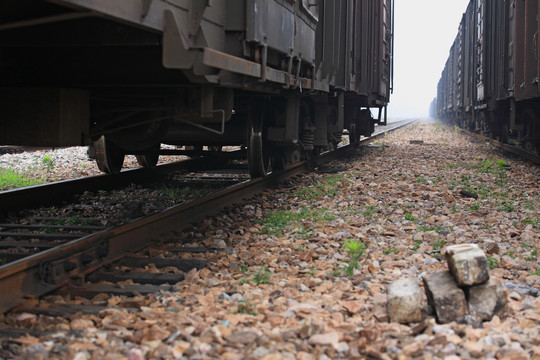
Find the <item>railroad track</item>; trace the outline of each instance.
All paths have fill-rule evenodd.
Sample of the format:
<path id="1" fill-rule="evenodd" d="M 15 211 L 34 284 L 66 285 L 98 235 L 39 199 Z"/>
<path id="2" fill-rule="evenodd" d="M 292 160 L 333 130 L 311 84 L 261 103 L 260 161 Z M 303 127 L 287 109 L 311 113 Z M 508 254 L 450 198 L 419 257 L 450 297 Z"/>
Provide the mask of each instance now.
<path id="1" fill-rule="evenodd" d="M 540 155 L 530 151 L 517 147 L 504 143 L 498 141 L 493 139 L 464 129 L 460 129 L 463 133 L 469 136 L 481 141 L 485 141 L 490 143 L 494 146 L 515 155 L 520 156 L 538 165 L 540 164 Z"/>
<path id="2" fill-rule="evenodd" d="M 177 283 L 183 279 L 183 274 L 194 268 L 205 267 L 206 261 L 198 259 L 164 259 L 153 256 L 150 250 L 146 256 L 135 256 L 129 255 L 146 247 L 154 241 L 161 239 L 172 232 L 179 232 L 207 216 L 215 214 L 225 207 L 272 187 L 276 184 L 308 170 L 313 166 L 313 162 L 300 162 L 284 170 L 273 173 L 267 177 L 241 182 L 197 199 L 174 206 L 155 214 L 139 218 L 131 222 L 105 230 L 97 225 L 87 225 L 85 230 L 92 232 L 82 236 L 65 224 L 58 224 L 56 229 L 68 229 L 71 236 L 76 238 L 68 239 L 55 247 L 45 246 L 39 252 L 0 266 L 0 312 L 4 313 L 20 304 L 22 299 L 34 298 L 62 289 L 62 293 L 74 296 L 92 297 L 97 294 L 104 293 L 119 295 L 144 294 L 174 290 L 174 285 L 162 285 Z M 194 247 L 175 246 L 171 251 L 192 253 L 229 251 L 218 242 L 214 246 Z M 382 128 L 372 137 L 362 139 L 360 143 L 367 143 L 388 132 L 409 124 L 415 120 L 407 120 Z M 315 162 L 323 162 L 349 152 L 355 146 L 344 146 L 335 151 L 323 154 Z M 152 273 L 138 270 L 152 263 L 156 268 L 177 269 L 172 273 Z M 106 182 L 105 178 L 114 181 L 128 181 L 114 179 L 107 176 L 97 182 Z M 115 283 L 130 281 L 130 284 L 119 286 Z M 60 184 L 56 184 L 55 191 L 63 191 Z M 67 310 L 49 309 L 47 311 L 65 311 Z M 104 280 L 112 284 L 103 284 Z M 31 189 L 29 194 L 37 190 Z"/>

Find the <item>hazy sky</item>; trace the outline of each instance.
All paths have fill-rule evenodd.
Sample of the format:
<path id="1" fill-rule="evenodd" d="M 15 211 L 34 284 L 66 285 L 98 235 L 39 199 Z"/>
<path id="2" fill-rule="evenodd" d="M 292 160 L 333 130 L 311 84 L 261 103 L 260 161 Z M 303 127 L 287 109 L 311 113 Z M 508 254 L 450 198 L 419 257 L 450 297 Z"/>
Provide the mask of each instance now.
<path id="1" fill-rule="evenodd" d="M 450 48 L 457 34 L 459 23 L 470 0 L 395 0 L 395 9 L 394 92 L 390 99 L 389 118 L 404 117 L 427 116 L 429 111 L 429 105 L 436 96 L 436 87 L 448 56 Z"/>

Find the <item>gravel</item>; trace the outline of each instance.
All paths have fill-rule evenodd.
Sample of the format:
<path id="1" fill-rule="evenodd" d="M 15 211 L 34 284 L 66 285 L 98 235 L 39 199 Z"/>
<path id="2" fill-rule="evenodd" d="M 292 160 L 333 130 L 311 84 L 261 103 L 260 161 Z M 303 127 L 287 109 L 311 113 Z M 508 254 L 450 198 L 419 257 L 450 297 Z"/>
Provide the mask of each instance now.
<path id="1" fill-rule="evenodd" d="M 539 168 L 520 159 L 507 157 L 487 144 L 470 139 L 448 126 L 431 123 L 419 123 L 386 135 L 376 146 L 366 147 L 350 160 L 325 165 L 325 169 L 341 169 L 336 171 L 312 172 L 193 226 L 189 231 L 179 231 L 170 235 L 171 247 L 187 242 L 193 246 L 215 246 L 215 239 L 221 240 L 233 251 L 224 253 L 184 254 L 157 244 L 147 251 L 155 255 L 206 258 L 209 262 L 207 268 L 185 274 L 185 280 L 175 285 L 175 291 L 129 298 L 102 295 L 93 300 L 72 299 L 51 295 L 40 301 L 42 306 L 55 303 L 89 305 L 106 301 L 108 308 L 97 315 L 79 314 L 55 318 L 26 313 L 9 313 L 0 318 L 0 326 L 51 330 L 50 334 L 0 339 L 0 358 L 89 358 L 268 359 L 471 359 L 540 359 L 540 299 L 535 295 L 540 288 L 540 213 Z M 461 323 L 437 324 L 431 313 L 423 323 L 404 325 L 390 322 L 386 309 L 388 284 L 401 278 L 420 278 L 422 274 L 448 270 L 439 253 L 446 245 L 475 243 L 487 250 L 493 261 L 489 276 L 505 281 L 506 313 L 483 323 L 479 329 Z M 343 242 L 352 239 L 363 242 L 366 250 L 351 277 L 344 272 L 350 259 Z M 487 165 L 493 160 L 505 160 L 509 166 L 502 171 Z M 122 308 L 122 301 L 140 310 L 128 311 Z M 463 190 L 477 194 L 477 199 L 459 194 Z M 70 330 L 79 330 L 78 336 L 70 335 Z"/>
<path id="2" fill-rule="evenodd" d="M 77 178 L 81 177 L 102 174 L 98 168 L 95 160 L 88 158 L 87 147 L 71 147 L 55 149 L 33 149 L 20 153 L 0 155 L 0 168 L 11 169 L 20 174 L 32 179 L 41 179 L 48 182 Z M 129 155 L 125 157 L 123 168 L 136 168 L 139 166 L 134 155 Z M 186 158 L 181 156 L 161 156 L 159 163 L 175 161 Z"/>

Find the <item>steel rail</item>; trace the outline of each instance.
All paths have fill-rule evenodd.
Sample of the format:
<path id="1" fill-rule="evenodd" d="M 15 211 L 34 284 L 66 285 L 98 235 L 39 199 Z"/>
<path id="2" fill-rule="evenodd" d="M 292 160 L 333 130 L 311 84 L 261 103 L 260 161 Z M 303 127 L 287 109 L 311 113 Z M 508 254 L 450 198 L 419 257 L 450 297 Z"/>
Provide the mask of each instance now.
<path id="1" fill-rule="evenodd" d="M 506 151 L 511 153 L 522 157 L 536 164 L 540 164 L 540 155 L 533 152 L 504 143 L 498 141 L 488 137 L 475 133 L 469 131 L 464 129 L 460 129 L 460 131 L 469 136 L 482 141 L 488 141 L 493 145 Z"/>
<path id="2" fill-rule="evenodd" d="M 111 189 L 129 185 L 131 183 L 137 183 L 155 180 L 156 177 L 175 171 L 186 169 L 201 168 L 201 164 L 214 160 L 207 158 L 203 158 L 184 160 L 184 161 L 161 164 L 151 169 L 141 168 L 124 170 L 120 174 L 114 175 L 110 175 L 104 174 L 74 179 L 65 180 L 10 190 L 0 192 L 0 216 L 9 212 L 37 206 L 46 206 L 58 203 L 84 191 L 110 190 Z"/>
<path id="3" fill-rule="evenodd" d="M 163 234 L 174 230 L 178 231 L 206 216 L 215 214 L 225 207 L 240 201 L 310 169 L 312 162 L 304 161 L 295 164 L 283 170 L 275 172 L 266 177 L 252 180 L 237 184 L 199 199 L 169 208 L 162 212 L 138 219 L 124 225 L 96 233 L 10 263 L 0 267 L 0 313 L 4 313 L 17 305 L 25 296 L 38 297 L 55 290 L 68 283 L 71 279 L 85 275 L 122 258 L 128 252 L 140 249 Z M 323 154 L 317 162 L 332 159 L 355 148 L 357 144 L 351 144 Z M 383 130 L 378 134 L 361 140 L 359 144 L 368 142 L 391 131 L 413 122 L 409 121 Z"/>

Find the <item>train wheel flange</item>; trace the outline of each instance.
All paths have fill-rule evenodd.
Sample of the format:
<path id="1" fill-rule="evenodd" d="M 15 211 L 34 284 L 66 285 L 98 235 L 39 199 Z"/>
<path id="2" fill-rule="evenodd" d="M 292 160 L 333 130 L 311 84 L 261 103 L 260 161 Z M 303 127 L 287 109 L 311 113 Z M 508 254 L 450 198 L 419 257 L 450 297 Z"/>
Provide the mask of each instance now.
<path id="1" fill-rule="evenodd" d="M 98 167 L 102 172 L 109 174 L 116 174 L 120 173 L 124 160 L 124 154 L 122 150 L 114 144 L 109 141 L 103 134 L 98 140 L 94 142 L 95 156 Z"/>
<path id="2" fill-rule="evenodd" d="M 136 155 L 136 158 L 139 165 L 145 168 L 152 168 L 156 166 L 158 162 L 159 156 L 160 145 L 157 145 L 150 149 L 149 148 L 149 153 L 145 154 Z"/>

